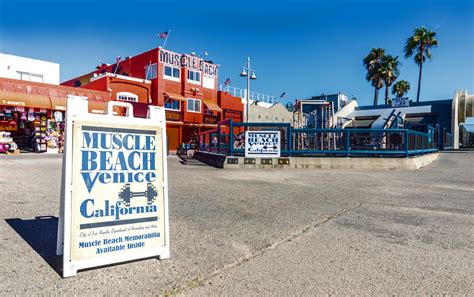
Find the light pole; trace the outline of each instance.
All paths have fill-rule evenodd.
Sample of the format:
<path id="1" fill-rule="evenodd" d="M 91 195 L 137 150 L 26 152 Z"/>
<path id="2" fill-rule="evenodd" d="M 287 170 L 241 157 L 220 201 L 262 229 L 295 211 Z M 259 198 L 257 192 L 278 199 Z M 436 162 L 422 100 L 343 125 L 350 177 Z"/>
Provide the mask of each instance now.
<path id="1" fill-rule="evenodd" d="M 240 74 L 241 77 L 247 77 L 247 85 L 246 102 L 247 100 L 246 109 L 246 120 L 247 124 L 249 121 L 249 117 L 250 91 L 250 80 L 255 80 L 256 76 L 254 71 L 251 67 L 250 61 L 250 57 L 248 57 L 247 62 L 247 67 L 243 66 L 242 68 L 242 72 Z"/>

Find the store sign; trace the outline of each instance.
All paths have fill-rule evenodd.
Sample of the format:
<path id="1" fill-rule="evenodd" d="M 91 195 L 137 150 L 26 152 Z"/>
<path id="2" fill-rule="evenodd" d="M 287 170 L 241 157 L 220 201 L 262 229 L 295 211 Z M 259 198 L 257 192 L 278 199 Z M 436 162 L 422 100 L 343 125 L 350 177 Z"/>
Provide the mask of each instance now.
<path id="1" fill-rule="evenodd" d="M 20 107 L 26 106 L 26 103 L 22 101 L 5 100 L 2 100 L 2 104 L 1 105 L 15 106 L 19 106 Z"/>
<path id="2" fill-rule="evenodd" d="M 280 131 L 245 131 L 245 157 L 280 157 Z"/>
<path id="3" fill-rule="evenodd" d="M 184 67 L 194 70 L 200 70 L 200 65 L 202 61 L 203 60 L 195 56 L 185 54 L 185 55 L 182 56 L 181 65 Z"/>
<path id="4" fill-rule="evenodd" d="M 409 99 L 408 97 L 404 97 L 402 98 L 394 98 L 392 101 L 392 107 L 409 107 Z"/>
<path id="5" fill-rule="evenodd" d="M 159 54 L 160 63 L 161 63 L 172 66 L 179 67 L 181 66 L 181 54 L 175 53 L 174 52 L 163 49 L 160 49 Z"/>
<path id="6" fill-rule="evenodd" d="M 218 122 L 218 116 L 210 114 L 203 114 L 203 123 L 208 124 L 217 124 Z"/>
<path id="7" fill-rule="evenodd" d="M 217 77 L 217 65 L 201 61 L 200 67 L 200 71 L 202 72 L 204 76 L 213 77 Z"/>
<path id="8" fill-rule="evenodd" d="M 165 144 L 166 134 L 164 109 L 150 106 L 149 119 L 113 116 L 113 106 L 128 107 L 129 114 L 133 114 L 133 107 L 128 103 L 110 101 L 107 115 L 91 114 L 87 112 L 87 100 L 72 96 L 68 101 L 68 108 L 66 118 L 66 130 L 62 193 L 57 253 L 64 256 L 63 277 L 73 276 L 82 269 L 144 258 L 157 256 L 161 259 L 169 258 L 169 233 L 167 204 L 166 151 Z"/>
<path id="9" fill-rule="evenodd" d="M 160 63 L 175 67 L 183 67 L 198 71 L 200 71 L 204 76 L 211 77 L 217 77 L 218 73 L 218 66 L 215 64 L 203 61 L 202 59 L 196 56 L 186 54 L 182 55 L 165 49 L 160 49 L 159 55 L 159 59 Z"/>
<path id="10" fill-rule="evenodd" d="M 232 119 L 234 121 L 241 122 L 242 118 L 242 112 L 238 111 L 236 111 L 224 109 L 224 119 Z"/>

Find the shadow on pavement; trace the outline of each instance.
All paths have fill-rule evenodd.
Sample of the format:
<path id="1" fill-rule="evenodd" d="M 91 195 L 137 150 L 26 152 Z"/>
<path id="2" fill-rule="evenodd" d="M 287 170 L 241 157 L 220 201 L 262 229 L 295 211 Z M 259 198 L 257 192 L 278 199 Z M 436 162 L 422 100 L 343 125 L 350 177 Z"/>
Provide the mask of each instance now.
<path id="1" fill-rule="evenodd" d="M 58 218 L 53 216 L 39 216 L 34 219 L 25 220 L 17 218 L 5 219 L 6 223 L 8 223 L 12 229 L 18 233 L 49 265 L 53 269 L 61 276 L 62 274 L 60 269 L 62 257 L 56 256 L 56 248 L 58 224 Z"/>

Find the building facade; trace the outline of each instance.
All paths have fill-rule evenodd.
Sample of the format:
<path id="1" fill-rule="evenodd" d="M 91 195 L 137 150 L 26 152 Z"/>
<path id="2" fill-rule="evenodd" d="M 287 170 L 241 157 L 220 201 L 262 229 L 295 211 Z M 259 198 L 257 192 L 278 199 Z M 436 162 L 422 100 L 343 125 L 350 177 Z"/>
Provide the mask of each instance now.
<path id="1" fill-rule="evenodd" d="M 60 81 L 60 65 L 56 63 L 34 59 L 12 55 L 0 53 L 0 77 L 14 79 L 43 83 L 58 85 Z"/>
<path id="2" fill-rule="evenodd" d="M 288 110 L 285 106 L 280 103 L 271 104 L 267 103 L 254 102 L 249 105 L 249 122 L 254 122 L 277 123 L 292 123 L 292 112 Z"/>
<path id="3" fill-rule="evenodd" d="M 65 81 L 61 85 L 99 90 L 105 90 L 111 92 L 114 100 L 133 102 L 137 106 L 141 103 L 162 106 L 166 109 L 168 144 L 169 150 L 174 150 L 183 142 L 188 142 L 200 132 L 216 128 L 219 121 L 228 118 L 238 121 L 242 121 L 243 107 L 240 98 L 218 90 L 218 71 L 219 65 L 191 54 L 181 54 L 159 47 L 109 65 L 105 64 L 98 66 L 96 70 L 84 75 Z M 113 83 L 108 84 L 104 81 L 101 77 L 108 77 L 108 81 L 121 79 L 121 84 Z M 138 94 L 139 88 L 143 90 L 143 94 Z M 144 91 L 149 86 L 148 92 Z"/>
<path id="4" fill-rule="evenodd" d="M 89 98 L 89 111 L 93 113 L 105 113 L 107 102 L 111 100 L 111 96 L 110 92 L 83 89 L 28 81 L 4 78 L 0 78 L 0 132 L 8 133 L 19 148 L 23 150 L 30 150 L 36 152 L 45 152 L 51 149 L 60 149 L 64 129 L 64 121 L 68 95 L 83 96 Z M 123 111 L 115 109 L 114 111 L 119 113 Z"/>

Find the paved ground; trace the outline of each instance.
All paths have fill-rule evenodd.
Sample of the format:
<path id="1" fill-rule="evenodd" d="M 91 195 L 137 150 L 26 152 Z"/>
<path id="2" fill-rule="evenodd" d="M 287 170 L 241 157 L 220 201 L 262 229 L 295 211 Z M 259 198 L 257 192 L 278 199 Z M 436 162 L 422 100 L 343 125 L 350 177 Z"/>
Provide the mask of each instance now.
<path id="1" fill-rule="evenodd" d="M 252 295 L 377 294 L 449 294 L 474 295 L 474 152 L 442 153 L 436 162 L 418 171 L 292 170 L 257 171 L 221 170 L 208 167 L 194 161 L 183 162 L 175 157 L 169 158 L 172 259 L 161 262 L 153 259 L 80 272 L 75 278 L 62 279 L 57 272 L 58 260 L 54 255 L 58 212 L 61 160 L 55 155 L 0 156 L 0 294 L 116 294 Z"/>

